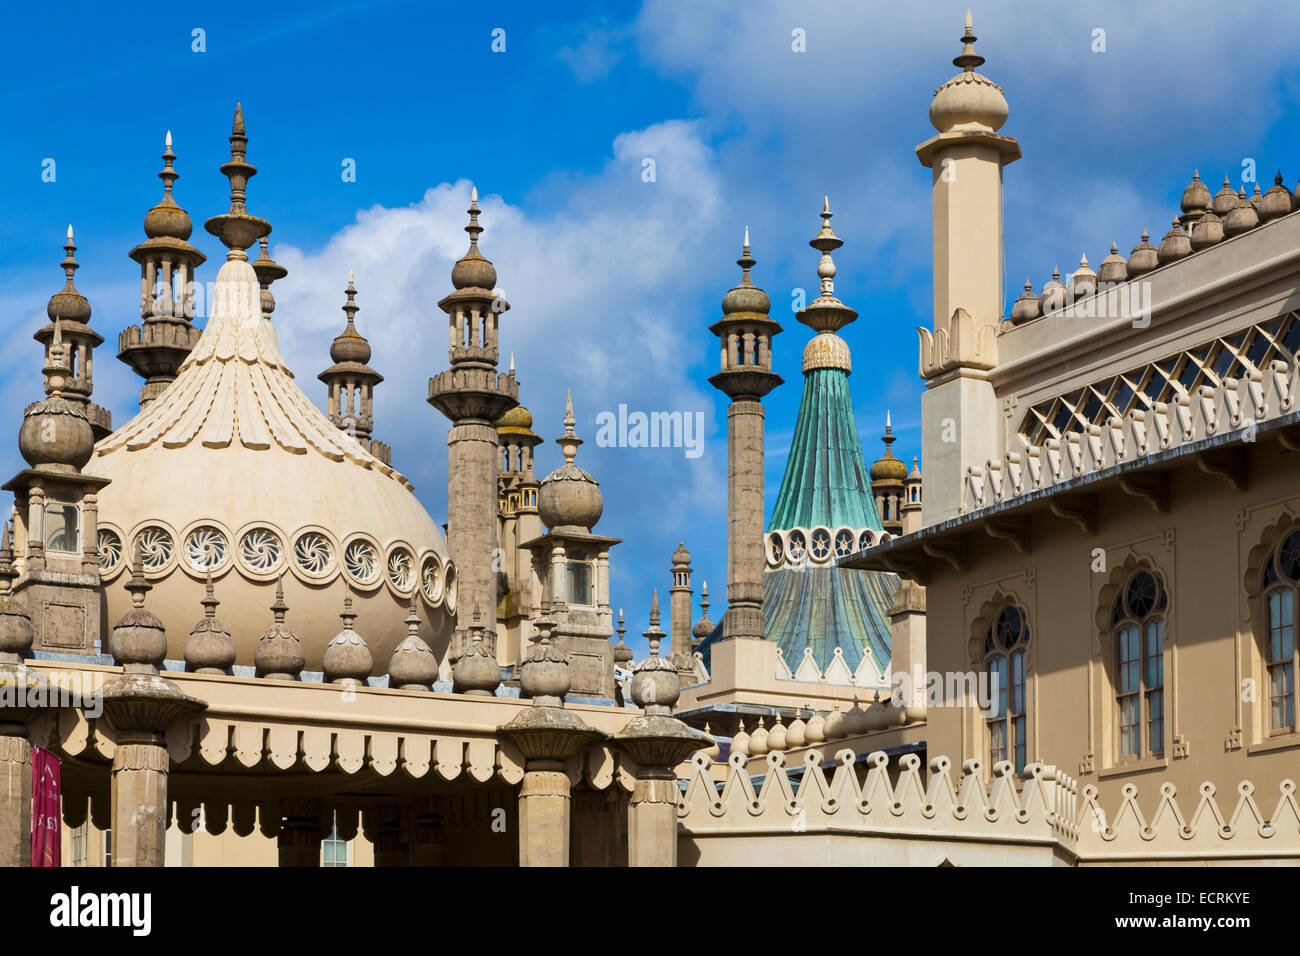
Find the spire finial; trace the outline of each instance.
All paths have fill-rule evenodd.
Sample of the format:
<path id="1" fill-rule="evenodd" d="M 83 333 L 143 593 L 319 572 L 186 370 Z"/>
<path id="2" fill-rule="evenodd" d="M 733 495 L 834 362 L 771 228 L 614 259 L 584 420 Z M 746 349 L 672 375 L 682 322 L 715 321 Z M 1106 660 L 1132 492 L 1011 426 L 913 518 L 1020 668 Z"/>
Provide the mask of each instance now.
<path id="1" fill-rule="evenodd" d="M 220 603 L 215 597 L 215 591 L 213 581 L 211 563 L 206 569 L 206 579 L 205 596 L 200 603 L 205 607 L 205 617 L 208 619 L 214 619 L 216 609 Z"/>
<path id="2" fill-rule="evenodd" d="M 80 266 L 75 259 L 76 246 L 74 242 L 73 226 L 69 224 L 67 230 L 64 248 L 66 254 L 61 266 L 65 272 L 66 283 L 63 292 L 68 293 L 76 293 L 73 275 Z"/>
<path id="3" fill-rule="evenodd" d="M 478 205 L 478 195 L 476 185 L 471 189 L 471 203 L 467 212 L 470 218 L 469 224 L 465 227 L 465 231 L 470 235 L 472 251 L 477 249 L 477 240 L 483 229 L 478 222 L 478 216 L 480 211 Z"/>
<path id="4" fill-rule="evenodd" d="M 135 545 L 132 567 L 132 577 L 125 587 L 131 593 L 133 609 L 138 611 L 143 609 L 145 596 L 152 588 L 152 584 L 148 582 L 144 575 L 143 554 L 143 543 L 137 538 Z"/>
<path id="5" fill-rule="evenodd" d="M 563 423 L 565 427 L 565 433 L 555 441 L 560 447 L 567 465 L 573 463 L 578 448 L 583 442 L 573 430 L 577 420 L 574 416 L 571 393 L 571 388 L 566 392 L 566 408 Z"/>
<path id="6" fill-rule="evenodd" d="M 277 584 L 274 601 L 270 607 L 274 616 L 274 620 L 277 625 L 284 623 L 286 613 L 289 608 L 285 602 L 284 597 L 283 582 L 284 572 L 282 572 L 277 579 Z"/>
<path id="7" fill-rule="evenodd" d="M 354 629 L 354 623 L 357 616 L 353 611 L 353 603 L 350 591 L 345 594 L 344 603 L 344 609 L 340 616 L 343 622 L 344 630 L 350 631 Z"/>
<path id="8" fill-rule="evenodd" d="M 973 34 L 973 22 L 971 14 L 968 9 L 964 25 L 965 31 L 960 41 L 964 44 L 961 54 L 953 60 L 954 65 L 962 68 L 967 72 L 971 72 L 985 62 L 984 58 L 975 53 L 974 44 L 978 38 Z"/>
<path id="9" fill-rule="evenodd" d="M 237 103 L 231 134 L 229 138 L 231 159 L 219 168 L 230 182 L 230 208 L 227 214 L 210 218 L 205 224 L 207 231 L 218 237 L 229 250 L 227 258 L 247 261 L 248 257 L 245 250 L 260 238 L 270 233 L 271 227 L 265 220 L 248 214 L 246 203 L 248 182 L 257 172 L 256 167 L 246 162 L 247 139 L 241 104 Z"/>
<path id="10" fill-rule="evenodd" d="M 652 600 L 649 618 L 649 627 L 642 634 L 648 640 L 650 657 L 658 657 L 660 642 L 666 633 L 659 627 L 660 618 L 657 588 L 652 591 Z"/>
<path id="11" fill-rule="evenodd" d="M 831 255 L 833 251 L 843 245 L 843 241 L 836 237 L 830 225 L 830 220 L 833 215 L 830 210 L 828 197 L 824 197 L 823 211 L 819 214 L 823 221 L 819 232 L 809 244 L 822 253 L 818 268 L 821 296 L 834 298 L 834 278 L 836 274 L 836 268 Z"/>
<path id="12" fill-rule="evenodd" d="M 164 161 L 164 169 L 158 174 L 164 183 L 164 192 L 162 203 L 170 205 L 175 203 L 172 196 L 173 182 L 180 177 L 173 169 L 173 162 L 176 157 L 172 149 L 172 139 L 170 130 L 166 132 L 164 152 L 161 157 Z"/>
<path id="13" fill-rule="evenodd" d="M 353 272 L 350 270 L 348 276 L 348 284 L 345 290 L 346 300 L 344 306 L 341 307 L 347 317 L 347 329 L 344 334 L 349 330 L 355 331 L 354 320 L 355 314 L 360 310 L 355 301 L 356 291 Z"/>
<path id="14" fill-rule="evenodd" d="M 619 641 L 623 642 L 625 630 L 623 609 L 619 607 L 617 632 L 619 636 Z M 6 523 L 6 529 L 9 527 Z"/>
<path id="15" fill-rule="evenodd" d="M 660 620 L 659 604 L 657 592 L 657 587 L 652 590 L 652 601 L 650 613 L 650 621 L 651 625 L 658 625 Z"/>

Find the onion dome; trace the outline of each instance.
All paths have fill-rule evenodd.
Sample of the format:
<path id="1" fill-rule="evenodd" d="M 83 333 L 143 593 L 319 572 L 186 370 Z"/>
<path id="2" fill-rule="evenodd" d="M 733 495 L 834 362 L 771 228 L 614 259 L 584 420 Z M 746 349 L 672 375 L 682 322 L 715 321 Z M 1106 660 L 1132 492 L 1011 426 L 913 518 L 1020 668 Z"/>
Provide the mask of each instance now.
<path id="1" fill-rule="evenodd" d="M 1275 177 L 1273 186 L 1265 193 L 1257 206 L 1257 210 L 1261 223 L 1287 215 L 1291 212 L 1294 204 L 1294 198 L 1289 190 L 1283 184 L 1282 174 L 1278 171 Z"/>
<path id="2" fill-rule="evenodd" d="M 173 182 L 180 177 L 174 170 L 172 164 L 176 157 L 172 150 L 172 141 L 171 132 L 167 131 L 165 139 L 165 149 L 162 155 L 165 165 L 163 170 L 158 174 L 164 183 L 164 194 L 159 203 L 147 212 L 144 222 L 144 230 L 150 239 L 165 238 L 175 239 L 183 242 L 189 239 L 192 232 L 192 221 L 186 212 L 175 203 L 173 196 Z"/>
<path id="3" fill-rule="evenodd" d="M 764 718 L 760 715 L 758 725 L 750 735 L 749 750 L 751 756 L 760 757 L 766 755 L 770 749 L 768 741 L 768 733 L 764 723 Z"/>
<path id="4" fill-rule="evenodd" d="M 770 752 L 781 752 L 787 749 L 788 743 L 788 735 L 786 727 L 783 724 L 779 711 L 776 715 L 774 725 L 768 733 L 768 747 Z"/>
<path id="5" fill-rule="evenodd" d="M 1210 208 L 1212 199 L 1209 189 L 1199 178 L 1199 172 L 1194 170 L 1193 178 L 1182 194 L 1180 207 L 1184 215 L 1183 220 L 1186 222 L 1202 214 Z"/>
<path id="6" fill-rule="evenodd" d="M 833 332 L 821 332 L 812 338 L 803 350 L 802 370 L 805 374 L 813 369 L 824 368 L 836 368 L 851 374 L 851 352 L 846 342 Z"/>
<path id="7" fill-rule="evenodd" d="M 1212 205 L 1212 211 L 1222 219 L 1238 204 L 1238 194 L 1231 189 L 1229 177 L 1225 174 L 1223 187 L 1215 194 Z"/>
<path id="8" fill-rule="evenodd" d="M 659 655 L 659 644 L 666 635 L 659 625 L 660 616 L 657 589 L 652 592 L 649 627 L 642 633 L 649 645 L 649 655 L 635 666 L 631 687 L 631 696 L 636 705 L 645 709 L 647 715 L 669 715 L 680 694 L 680 678 L 672 661 Z"/>
<path id="9" fill-rule="evenodd" d="M 1202 215 L 1192 226 L 1190 239 L 1193 251 L 1199 251 L 1223 240 L 1224 236 L 1224 227 L 1222 219 L 1211 210 Z"/>
<path id="10" fill-rule="evenodd" d="M 1085 253 L 1081 258 L 1079 266 L 1072 275 L 1068 286 L 1069 298 L 1075 301 L 1095 295 L 1097 283 L 1097 275 L 1088 265 Z"/>
<path id="11" fill-rule="evenodd" d="M 257 172 L 256 167 L 246 162 L 247 139 L 241 104 L 237 104 L 230 138 L 231 160 L 219 168 L 229 181 L 231 204 L 227 214 L 210 218 L 205 223 L 205 229 L 229 248 L 228 259 L 248 260 L 246 249 L 263 236 L 269 235 L 272 227 L 266 220 L 249 215 L 246 207 L 247 183 Z"/>
<path id="12" fill-rule="evenodd" d="M 831 711 L 827 716 L 824 723 L 824 732 L 826 740 L 841 739 L 847 735 L 844 726 L 844 717 L 839 711 L 840 705 L 837 701 L 833 706 Z"/>
<path id="13" fill-rule="evenodd" d="M 260 300 L 263 314 L 269 318 L 275 307 L 274 297 L 270 290 L 271 283 L 288 275 L 288 270 L 270 257 L 268 240 L 266 236 L 262 236 L 259 240 L 259 254 L 257 259 L 252 262 L 252 267 L 257 277 L 261 289 Z"/>
<path id="14" fill-rule="evenodd" d="M 1041 311 L 1039 297 L 1032 291 L 1032 284 L 1028 278 L 1024 286 L 1024 291 L 1017 297 L 1010 311 L 1009 320 L 1012 324 L 1016 325 L 1041 317 Z"/>
<path id="15" fill-rule="evenodd" d="M 1052 279 L 1045 284 L 1040 295 L 1040 310 L 1043 315 L 1047 315 L 1057 311 L 1064 307 L 1066 295 L 1066 286 L 1060 279 L 1059 268 L 1054 267 Z"/>
<path id="16" fill-rule="evenodd" d="M 1224 219 L 1224 228 L 1225 236 L 1229 238 L 1245 233 L 1258 225 L 1260 220 L 1255 206 L 1246 199 L 1244 188 L 1238 193 L 1238 203 L 1228 214 Z"/>
<path id="17" fill-rule="evenodd" d="M 845 737 L 851 737 L 861 735 L 869 729 L 866 710 L 861 708 L 858 698 L 855 692 L 852 708 L 846 712 L 841 725 L 842 731 Z"/>
<path id="18" fill-rule="evenodd" d="M 1098 270 L 1097 277 L 1097 282 L 1111 284 L 1125 282 L 1128 278 L 1128 271 L 1125 259 L 1117 253 L 1117 242 L 1112 242 L 1110 252 L 1103 260 Z"/>
<path id="19" fill-rule="evenodd" d="M 724 295 L 722 302 L 722 310 L 725 315 L 740 313 L 756 313 L 767 316 L 770 306 L 770 299 L 763 290 L 753 285 L 750 275 L 750 271 L 757 261 L 750 255 L 750 243 L 748 229 L 746 225 L 741 257 L 736 262 L 742 269 L 742 276 L 739 284 Z"/>
<path id="20" fill-rule="evenodd" d="M 671 558 L 673 565 L 689 565 L 691 560 L 691 556 L 688 550 L 684 546 L 684 542 L 679 540 L 679 545 L 674 551 Z"/>
<path id="21" fill-rule="evenodd" d="M 468 288 L 476 288 L 492 291 L 496 286 L 497 274 L 493 264 L 482 255 L 477 246 L 477 240 L 483 229 L 478 222 L 479 211 L 477 189 L 473 186 L 471 196 L 471 206 L 467 211 L 470 217 L 470 222 L 464 229 L 470 236 L 470 246 L 465 255 L 453 265 L 451 276 L 453 287 L 458 290 Z"/>
<path id="22" fill-rule="evenodd" d="M 53 336 L 48 352 L 48 363 L 44 368 L 46 399 L 26 407 L 19 433 L 19 449 L 24 458 L 32 467 L 77 474 L 89 461 L 94 449 L 94 435 L 82 404 L 63 398 L 63 390 L 69 383 L 70 373 L 62 338 L 61 319 L 55 319 Z"/>
<path id="23" fill-rule="evenodd" d="M 521 405 L 516 405 L 497 420 L 494 427 L 499 434 L 510 434 L 535 435 L 532 430 L 533 416 L 527 408 Z"/>
<path id="24" fill-rule="evenodd" d="M 1248 202 L 1253 206 L 1257 208 L 1262 199 L 1262 195 L 1260 189 L 1259 184 L 1255 182 L 1254 191 Z"/>
<path id="25" fill-rule="evenodd" d="M 972 17 L 967 10 L 962 53 L 953 60 L 954 65 L 962 68 L 963 72 L 955 76 L 936 91 L 929 110 L 929 120 L 941 134 L 956 130 L 981 130 L 995 132 L 1005 123 L 1009 113 L 1008 106 L 1001 87 L 974 70 L 986 61 L 975 53 Z"/>
<path id="26" fill-rule="evenodd" d="M 144 577 L 142 550 L 137 541 L 131 576 L 124 588 L 131 594 L 132 606 L 115 625 L 109 640 L 109 651 L 116 664 L 122 665 L 126 673 L 155 673 L 162 664 L 166 653 L 166 638 L 163 623 L 144 607 L 145 596 L 153 587 Z"/>
<path id="27" fill-rule="evenodd" d="M 371 348 L 368 342 L 357 330 L 354 323 L 355 315 L 359 309 L 355 301 L 356 292 L 353 273 L 349 271 L 349 281 L 345 292 L 347 297 L 345 304 L 342 308 L 347 317 L 345 329 L 332 341 L 330 355 L 333 362 L 340 363 L 351 362 L 364 365 L 371 359 Z"/>
<path id="28" fill-rule="evenodd" d="M 412 598 L 406 620 L 408 635 L 395 649 L 388 666 L 389 686 L 396 689 L 428 691 L 438 678 L 439 669 L 437 659 L 428 645 L 419 635 L 419 618 L 414 597 Z"/>
<path id="29" fill-rule="evenodd" d="M 905 463 L 893 455 L 891 446 L 896 440 L 896 436 L 892 432 L 892 425 L 890 413 L 887 409 L 885 434 L 881 437 L 885 447 L 885 453 L 870 467 L 869 474 L 872 483 L 883 482 L 902 482 L 907 476 L 907 469 Z"/>
<path id="30" fill-rule="evenodd" d="M 826 721 L 820 712 L 814 710 L 806 725 L 805 736 L 807 744 L 813 746 L 826 741 Z M 808 704 L 809 710 L 812 704 Z"/>
<path id="31" fill-rule="evenodd" d="M 1144 229 L 1142 233 L 1140 242 L 1133 248 L 1127 261 L 1127 271 L 1130 279 L 1135 279 L 1152 271 L 1159 266 L 1158 251 L 1154 245 L 1150 243 L 1148 230 Z"/>
<path id="32" fill-rule="evenodd" d="M 194 626 L 185 645 L 184 658 L 189 671 L 205 674 L 228 674 L 237 657 L 230 632 L 214 615 L 220 603 L 215 597 L 211 568 L 208 568 L 205 596 L 201 602 L 205 609 L 204 615 Z"/>
<path id="33" fill-rule="evenodd" d="M 745 756 L 750 756 L 750 737 L 745 729 L 743 719 L 738 719 L 738 729 L 732 738 L 730 748 L 730 753 Z"/>
<path id="34" fill-rule="evenodd" d="M 696 642 L 706 639 L 711 634 L 715 627 L 714 623 L 709 619 L 708 608 L 710 604 L 708 597 L 707 581 L 703 581 L 702 585 L 701 608 L 701 616 L 692 629 L 692 635 Z"/>
<path id="35" fill-rule="evenodd" d="M 89 321 L 91 314 L 91 307 L 88 301 L 75 287 L 74 274 L 79 267 L 74 255 L 76 247 L 73 241 L 73 230 L 70 224 L 67 231 L 67 240 L 64 247 L 66 255 L 61 265 L 65 272 L 65 287 L 52 297 L 47 306 L 47 314 L 52 322 L 61 319 L 66 322 L 84 324 Z"/>
<path id="36" fill-rule="evenodd" d="M 624 638 L 626 630 L 624 623 L 623 611 L 621 607 L 619 611 L 617 631 L 619 639 L 613 651 L 613 658 L 616 664 L 622 666 L 632 661 L 634 656 L 632 651 L 626 644 Z"/>
<path id="37" fill-rule="evenodd" d="M 711 746 L 699 752 L 701 752 L 712 760 L 717 760 L 720 755 L 720 745 L 717 739 L 713 738 L 713 742 Z M 713 737 L 709 722 L 707 720 L 704 732 L 707 736 Z"/>
<path id="38" fill-rule="evenodd" d="M 494 655 L 489 653 L 484 644 L 485 627 L 480 623 L 480 607 L 476 601 L 473 613 L 473 622 L 470 628 L 470 641 L 453 666 L 453 689 L 457 693 L 475 696 L 494 696 L 501 679 L 501 670 Z"/>
<path id="39" fill-rule="evenodd" d="M 1178 220 L 1174 219 L 1171 224 L 1171 228 L 1164 236 L 1158 250 L 1158 260 L 1160 265 L 1165 265 L 1190 255 L 1192 251 L 1190 238 L 1182 228 Z"/>
<path id="40" fill-rule="evenodd" d="M 565 432 L 557 441 L 565 457 L 565 462 L 542 481 L 538 494 L 538 511 L 542 521 L 551 532 L 560 529 L 590 531 L 599 520 L 603 512 L 603 497 L 597 481 L 588 473 L 573 463 L 577 449 L 583 442 L 572 429 L 575 424 L 570 391 L 566 399 Z"/>
<path id="41" fill-rule="evenodd" d="M 284 602 L 283 579 L 282 574 L 277 583 L 274 603 L 270 606 L 275 621 L 263 634 L 256 648 L 254 658 L 258 676 L 278 680 L 296 680 L 306 664 L 301 642 L 284 621 L 288 607 Z"/>
<path id="42" fill-rule="evenodd" d="M 329 643 L 323 655 L 323 669 L 326 682 L 353 686 L 364 685 L 373 668 L 373 658 L 365 641 L 354 629 L 355 615 L 352 610 L 352 600 L 350 595 L 344 599 L 344 609 L 340 616 L 343 622 L 343 628 Z"/>

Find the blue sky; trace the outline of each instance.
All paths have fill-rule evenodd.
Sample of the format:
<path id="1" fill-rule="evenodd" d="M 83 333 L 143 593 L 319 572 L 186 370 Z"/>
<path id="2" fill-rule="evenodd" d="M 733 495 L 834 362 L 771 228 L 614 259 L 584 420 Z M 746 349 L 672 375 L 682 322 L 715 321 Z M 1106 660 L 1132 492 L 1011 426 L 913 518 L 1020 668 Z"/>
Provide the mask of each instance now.
<path id="1" fill-rule="evenodd" d="M 799 356 L 811 333 L 788 311 L 794 288 L 815 288 L 817 254 L 807 246 L 828 193 L 841 239 L 836 292 L 862 316 L 842 333 L 854 351 L 853 398 L 868 463 L 877 455 L 885 408 L 892 408 L 902 457 L 919 448 L 916 325 L 930 323 L 930 180 L 912 150 L 933 133 L 926 116 L 932 92 L 953 74 L 965 5 L 696 0 L 635 3 L 522 4 L 339 3 L 171 8 L 60 4 L 57 17 L 29 5 L 7 12 L 8 52 L 0 63 L 8 142 L 0 155 L 0 323 L 9 335 L 0 366 L 0 412 L 16 434 L 23 406 L 40 395 L 40 351 L 28 335 L 44 323 L 44 303 L 60 286 L 63 230 L 74 223 L 82 266 L 77 280 L 107 341 L 96 364 L 96 397 L 123 424 L 134 412 L 139 379 L 113 357 L 116 332 L 138 319 L 139 271 L 126 254 L 142 237 L 142 215 L 159 199 L 162 138 L 170 128 L 178 158 L 176 196 L 198 225 L 194 242 L 210 256 L 198 278 L 213 281 L 221 254 L 200 223 L 229 205 L 223 163 L 234 102 L 243 101 L 254 165 L 248 207 L 273 222 L 272 253 L 291 273 L 275 287 L 280 342 L 305 391 L 318 401 L 349 269 L 356 271 L 360 328 L 374 346 L 373 364 L 387 379 L 376 395 L 376 431 L 440 524 L 446 517 L 445 420 L 424 402 L 426 378 L 447 366 L 445 318 L 434 303 L 450 289 L 449 266 L 465 249 L 464 212 L 471 183 L 483 195 L 483 246 L 513 307 L 503 320 L 502 349 L 515 352 L 523 402 L 535 413 L 540 473 L 556 466 L 565 388 L 573 387 L 583 465 L 601 481 L 607 507 L 598 531 L 626 539 L 612 554 L 614 596 L 635 635 L 645 628 L 651 586 L 666 592 L 671 550 L 684 539 L 713 595 L 716 621 L 725 590 L 725 400 L 704 381 L 716 368 L 716 340 L 706 331 L 736 277 L 741 231 L 750 226 L 758 282 L 784 325 L 773 358 L 787 384 L 768 397 L 768 508 L 776 497 L 800 392 Z M 1144 227 L 1162 236 L 1195 166 L 1215 192 L 1226 172 L 1237 186 L 1251 159 L 1266 189 L 1277 167 L 1295 187 L 1297 69 L 1286 11 L 1250 1 L 1205 11 L 1176 3 L 995 4 L 973 8 L 984 73 L 1003 86 L 1012 111 L 1003 132 L 1019 138 L 1025 158 L 1007 169 L 1005 200 L 1008 302 L 1029 276 L 1039 289 L 1056 264 L 1067 274 L 1085 252 L 1094 268 L 1115 240 L 1126 255 Z M 707 444 L 697 460 L 677 450 L 597 448 L 595 416 L 622 403 L 633 409 L 705 412 Z M 12 441 L 2 451 L 11 474 L 22 465 Z M 791 50 L 793 29 L 806 32 L 806 53 Z M 356 182 L 341 178 L 343 160 L 356 160 Z M 642 181 L 644 158 L 655 159 L 655 182 Z M 496 28 L 505 29 L 505 52 L 490 49 Z M 56 181 L 41 181 L 45 159 L 55 160 Z M 193 51 L 193 29 L 203 29 L 206 51 Z"/>

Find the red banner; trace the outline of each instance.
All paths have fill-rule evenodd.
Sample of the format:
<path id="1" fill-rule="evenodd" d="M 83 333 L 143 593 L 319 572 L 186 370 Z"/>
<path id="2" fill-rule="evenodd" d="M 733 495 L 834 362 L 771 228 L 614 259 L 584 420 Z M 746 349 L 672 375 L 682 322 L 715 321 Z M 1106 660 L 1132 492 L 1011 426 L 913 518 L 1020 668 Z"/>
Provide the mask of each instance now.
<path id="1" fill-rule="evenodd" d="M 43 748 L 33 746 L 32 751 L 33 783 L 32 792 L 33 803 L 32 814 L 32 867 L 61 867 L 61 763 L 56 756 Z"/>

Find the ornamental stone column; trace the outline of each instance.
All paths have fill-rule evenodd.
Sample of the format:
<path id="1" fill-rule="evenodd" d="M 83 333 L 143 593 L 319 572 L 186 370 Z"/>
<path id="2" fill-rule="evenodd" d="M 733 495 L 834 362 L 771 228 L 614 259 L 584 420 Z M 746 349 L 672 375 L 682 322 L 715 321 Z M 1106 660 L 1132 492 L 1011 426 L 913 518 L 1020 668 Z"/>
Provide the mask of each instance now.
<path id="1" fill-rule="evenodd" d="M 723 618 L 722 640 L 739 638 L 760 639 L 764 637 L 763 602 L 764 536 L 764 411 L 761 398 L 784 381 L 771 368 L 771 337 L 782 330 L 780 325 L 768 317 L 769 296 L 751 283 L 750 270 L 756 261 L 751 257 L 747 228 L 741 257 L 737 262 L 743 269 L 741 282 L 722 298 L 723 318 L 709 328 L 721 341 L 721 370 L 708 381 L 731 399 L 728 414 L 728 609 Z"/>
<path id="2" fill-rule="evenodd" d="M 498 374 L 498 316 L 509 308 L 507 301 L 493 291 L 498 280 L 494 266 L 480 252 L 476 243 L 482 228 L 478 223 L 477 190 L 473 190 L 469 222 L 470 249 L 452 268 L 453 292 L 437 303 L 448 315 L 450 332 L 449 369 L 430 379 L 428 402 L 453 421 L 448 437 L 448 548 L 457 566 L 461 607 L 483 607 L 494 624 L 497 606 L 497 575 L 492 569 L 492 553 L 497 544 L 499 445 L 494 423 L 518 404 L 518 385 L 513 372 Z M 466 628 L 457 627 L 449 653 L 454 664 L 467 644 Z M 487 646 L 495 651 L 495 629 L 489 631 Z"/>
<path id="3" fill-rule="evenodd" d="M 103 688 L 103 713 L 115 735 L 116 747 L 112 768 L 111 794 L 114 867 L 163 866 L 168 808 L 167 783 L 170 762 L 164 734 L 175 721 L 189 719 L 208 707 L 206 703 L 181 692 L 174 684 L 158 675 L 167 647 L 163 624 L 144 607 L 144 595 L 153 587 L 144 578 L 141 554 L 137 547 L 131 580 L 126 587 L 132 593 L 133 607 L 119 620 L 110 637 L 109 649 L 116 663 L 123 666 L 123 673 L 107 681 Z"/>
<path id="4" fill-rule="evenodd" d="M 569 866 L 570 851 L 571 791 L 564 763 L 590 743 L 603 739 L 605 735 L 585 724 L 581 719 L 564 709 L 564 698 L 571 685 L 569 656 L 551 643 L 554 622 L 545 616 L 535 622 L 534 644 L 520 667 L 520 694 L 532 698 L 532 706 L 521 710 L 511 721 L 498 729 L 500 735 L 518 745 L 527 760 L 518 800 L 521 866 Z"/>
<path id="5" fill-rule="evenodd" d="M 677 818 L 679 794 L 674 768 L 694 752 L 713 745 L 713 739 L 671 716 L 672 706 L 680 697 L 680 678 L 671 660 L 659 655 L 659 644 L 665 634 L 660 627 L 657 591 L 652 598 L 650 626 L 644 633 L 650 645 L 650 655 L 636 666 L 632 682 L 632 701 L 644 709 L 644 714 L 631 720 L 624 729 L 610 739 L 634 761 L 636 778 L 628 812 L 628 862 L 631 866 L 675 867 L 677 863 Z"/>

